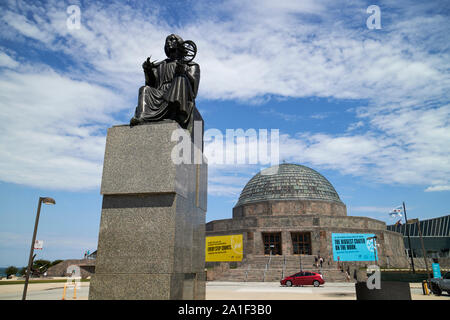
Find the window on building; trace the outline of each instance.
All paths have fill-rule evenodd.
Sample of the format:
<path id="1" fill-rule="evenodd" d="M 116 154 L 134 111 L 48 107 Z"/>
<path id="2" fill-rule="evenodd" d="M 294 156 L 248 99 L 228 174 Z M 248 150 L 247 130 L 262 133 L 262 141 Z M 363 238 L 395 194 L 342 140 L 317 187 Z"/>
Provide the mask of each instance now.
<path id="1" fill-rule="evenodd" d="M 263 233 L 264 250 L 264 254 L 270 254 L 271 250 L 273 255 L 280 255 L 282 254 L 281 243 L 281 233 Z"/>
<path id="2" fill-rule="evenodd" d="M 311 237 L 310 232 L 298 232 L 294 233 L 291 233 L 292 240 L 293 254 L 302 254 L 311 255 Z"/>

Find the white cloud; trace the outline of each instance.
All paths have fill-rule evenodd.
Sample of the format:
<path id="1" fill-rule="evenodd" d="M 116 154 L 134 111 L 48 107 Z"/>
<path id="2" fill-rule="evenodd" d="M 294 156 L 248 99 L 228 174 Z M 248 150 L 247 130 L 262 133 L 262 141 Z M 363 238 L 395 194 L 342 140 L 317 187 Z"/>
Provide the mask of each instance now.
<path id="1" fill-rule="evenodd" d="M 69 249 L 80 250 L 80 248 L 95 248 L 97 245 L 97 239 L 95 238 L 77 237 L 60 235 L 40 234 L 39 239 L 44 241 L 44 248 L 52 250 L 57 249 Z M 19 248 L 28 247 L 30 244 L 30 234 L 7 232 L 0 231 L 0 248 Z"/>
<path id="2" fill-rule="evenodd" d="M 5 155 L 0 163 L 0 178 L 5 181 L 59 188 L 65 188 L 60 178 L 70 171 L 75 186 L 82 188 L 98 185 L 105 136 L 97 131 L 114 122 L 112 113 L 123 108 L 132 109 L 120 97 L 135 96 L 143 78 L 138 62 L 152 53 L 154 59 L 164 59 L 162 45 L 167 34 L 175 32 L 195 41 L 199 49 L 196 60 L 203 68 L 199 99 L 240 99 L 248 102 L 261 101 L 272 95 L 284 97 L 329 97 L 335 99 L 362 99 L 367 101 L 367 107 L 356 109 L 359 120 L 341 134 L 299 132 L 295 135 L 281 137 L 281 159 L 331 169 L 383 183 L 428 185 L 427 191 L 444 190 L 450 180 L 448 90 L 450 86 L 447 17 L 435 10 L 436 4 L 390 3 L 392 17 L 379 33 L 365 28 L 367 3 L 360 1 L 348 2 L 345 7 L 334 2 L 298 1 L 270 2 L 230 1 L 213 8 L 201 2 L 195 4 L 193 10 L 197 17 L 174 28 L 166 23 L 156 5 L 130 4 L 112 1 L 107 4 L 84 3 L 81 8 L 82 22 L 80 30 L 68 30 L 66 26 L 66 3 L 51 0 L 47 5 L 18 1 L 16 6 L 13 1 L 1 18 L 3 25 L 0 36 L 34 46 L 39 50 L 56 53 L 73 64 L 67 74 L 57 74 L 50 68 L 43 71 L 27 70 L 21 73 L 5 70 L 1 75 L 1 121 L 5 124 L 0 141 L 1 152 Z M 226 183 L 216 180 L 210 190 L 219 194 L 233 194 L 242 182 Z M 15 69 L 20 53 L 13 55 L 0 54 L 0 64 Z M 216 171 L 211 177 L 222 176 L 224 171 Z"/>
<path id="3" fill-rule="evenodd" d="M 387 207 L 369 206 L 357 206 L 348 208 L 350 210 L 348 211 L 357 212 L 362 212 L 367 213 L 365 212 L 374 213 L 379 213 L 385 215 L 387 215 L 392 209 L 391 207 Z"/>
<path id="4" fill-rule="evenodd" d="M 239 196 L 242 190 L 242 188 L 238 186 L 235 186 L 225 185 L 221 183 L 220 184 L 214 183 L 209 183 L 208 186 L 208 194 L 211 195 L 223 197 L 232 197 L 237 199 Z"/>
<path id="5" fill-rule="evenodd" d="M 373 116 L 371 123 L 371 131 L 364 133 L 351 135 L 347 133 L 341 135 L 309 133 L 304 133 L 294 136 L 281 133 L 280 138 L 280 160 L 309 165 L 317 169 L 333 169 L 345 174 L 362 177 L 371 182 L 387 184 L 430 185 L 425 191 L 447 191 L 450 174 L 450 160 L 448 156 L 450 152 L 450 129 L 448 122 L 449 106 L 425 110 L 421 109 L 395 113 L 388 115 L 380 114 Z M 236 173 L 243 175 L 248 180 L 251 176 L 249 170 L 258 167 L 254 165 L 247 165 L 235 166 L 231 165 L 218 167 L 212 173 L 212 177 L 217 176 L 216 182 L 221 181 L 221 174 L 228 170 L 232 170 Z M 216 141 L 205 145 L 207 152 L 213 154 L 218 147 L 228 153 L 230 148 L 223 139 L 223 146 Z M 231 184 L 235 187 L 242 189 L 246 181 L 241 181 Z M 381 129 L 381 133 L 374 132 Z"/>
<path id="6" fill-rule="evenodd" d="M 450 185 L 439 185 L 435 186 L 431 186 L 426 188 L 425 191 L 427 192 L 444 191 L 450 191 Z"/>
<path id="7" fill-rule="evenodd" d="M 315 96 L 341 98 L 369 98 L 382 101 L 403 100 L 406 96 L 417 97 L 430 97 L 442 94 L 449 80 L 446 70 L 445 55 L 429 59 L 427 43 L 413 47 L 408 40 L 401 39 L 393 32 L 384 32 L 382 38 L 373 38 L 373 34 L 368 34 L 362 22 L 361 33 L 335 22 L 333 3 L 316 4 L 313 0 L 300 3 L 290 1 L 275 5 L 269 1 L 259 3 L 231 1 L 219 9 L 208 9 L 202 18 L 174 29 L 164 23 L 153 8 L 142 11 L 134 9 L 129 5 L 114 2 L 100 7 L 95 4 L 87 4 L 82 7 L 82 26 L 80 30 L 68 30 L 66 26 L 67 15 L 64 4 L 51 3 L 44 9 L 34 4 L 31 9 L 43 13 L 47 19 L 32 21 L 9 10 L 3 19 L 15 32 L 43 43 L 48 49 L 63 52 L 80 63 L 90 63 L 98 72 L 109 75 L 104 80 L 121 87 L 134 83 L 136 77 L 142 78 L 141 71 L 135 62 L 144 60 L 151 52 L 156 59 L 164 58 L 162 47 L 165 35 L 173 31 L 196 40 L 199 50 L 197 59 L 203 70 L 200 97 L 225 99 L 234 98 L 249 100 L 268 94 L 295 97 Z M 402 33 L 414 39 L 417 35 L 407 32 L 413 28 L 420 36 L 424 33 L 416 28 L 423 20 L 398 20 L 402 25 Z M 439 18 L 435 23 L 428 21 L 427 26 L 434 31 L 442 31 Z M 225 11 L 230 15 L 229 20 L 221 21 L 213 14 L 221 14 Z M 311 14 L 321 20 L 321 23 L 313 23 L 305 14 Z M 64 37 L 65 41 L 60 41 L 58 37 Z"/>
<path id="8" fill-rule="evenodd" d="M 280 118 L 284 120 L 285 121 L 296 121 L 302 119 L 303 117 L 299 115 L 287 113 L 280 112 L 272 108 L 271 108 L 267 110 L 262 110 L 260 113 L 267 116 Z"/>
<path id="9" fill-rule="evenodd" d="M 44 42 L 50 42 L 53 38 L 50 33 L 42 32 L 37 25 L 29 21 L 25 16 L 9 10 L 5 10 L 2 18 L 5 23 L 11 27 L 24 36 Z"/>
<path id="10" fill-rule="evenodd" d="M 8 55 L 5 53 L 0 51 L 0 67 L 14 68 L 18 66 L 19 64 L 16 60 L 12 58 Z"/>
<path id="11" fill-rule="evenodd" d="M 362 121 L 357 121 L 359 122 L 352 123 L 347 129 L 347 131 L 351 131 L 355 130 L 364 126 L 364 122 Z"/>
<path id="12" fill-rule="evenodd" d="M 2 155 L 0 162 L 0 178 L 4 181 L 39 187 L 74 190 L 97 187 L 100 183 L 106 131 L 106 125 L 115 122 L 111 114 L 123 108 L 122 100 L 116 93 L 99 86 L 74 80 L 48 69 L 30 71 L 25 69 L 21 72 L 11 71 L 0 72 L 0 110 L 0 121 L 2 125 L 0 129 L 0 148 Z"/>

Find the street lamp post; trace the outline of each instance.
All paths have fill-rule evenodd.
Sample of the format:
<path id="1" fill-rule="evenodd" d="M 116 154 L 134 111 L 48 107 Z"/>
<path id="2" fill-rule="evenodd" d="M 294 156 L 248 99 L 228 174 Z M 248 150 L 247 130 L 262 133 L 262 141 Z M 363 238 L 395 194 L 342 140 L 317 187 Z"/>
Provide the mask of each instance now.
<path id="1" fill-rule="evenodd" d="M 405 205 L 404 201 L 403 204 L 403 209 L 405 216 L 405 223 L 406 221 L 405 229 L 407 232 L 408 241 L 411 258 L 411 264 L 413 272 L 414 275 L 415 273 L 414 261 L 413 256 L 413 250 L 411 246 L 410 232 L 410 228 L 408 228 L 406 208 Z"/>
<path id="2" fill-rule="evenodd" d="M 29 278 L 31 271 L 33 259 L 34 248 L 36 237 L 39 219 L 40 214 L 41 206 L 42 203 L 47 204 L 55 204 L 55 200 L 51 198 L 47 197 L 40 197 L 39 199 L 36 217 L 33 235 L 32 239 L 28 264 L 26 275 L 24 288 L 23 293 L 22 300 L 26 300 L 27 289 L 28 287 Z"/>
<path id="3" fill-rule="evenodd" d="M 422 234 L 420 224 L 419 219 L 415 218 L 417 219 L 411 219 L 406 222 L 409 224 L 411 224 L 416 223 L 418 228 L 419 235 L 421 242 L 422 250 L 424 257 L 427 274 L 428 283 L 430 284 L 431 282 L 430 275 L 428 267 L 427 254 L 425 248 Z"/>

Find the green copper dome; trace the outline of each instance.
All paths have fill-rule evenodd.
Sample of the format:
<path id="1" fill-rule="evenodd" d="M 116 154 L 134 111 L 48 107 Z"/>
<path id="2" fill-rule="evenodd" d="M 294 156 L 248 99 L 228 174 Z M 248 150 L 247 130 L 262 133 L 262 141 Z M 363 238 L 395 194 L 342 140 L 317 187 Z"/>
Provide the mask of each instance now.
<path id="1" fill-rule="evenodd" d="M 326 178 L 316 171 L 305 166 L 294 164 L 282 164 L 264 170 L 254 176 L 246 185 L 242 191 L 237 206 L 248 203 L 272 200 L 309 200 L 332 201 L 342 203 L 336 191 L 332 185 Z"/>

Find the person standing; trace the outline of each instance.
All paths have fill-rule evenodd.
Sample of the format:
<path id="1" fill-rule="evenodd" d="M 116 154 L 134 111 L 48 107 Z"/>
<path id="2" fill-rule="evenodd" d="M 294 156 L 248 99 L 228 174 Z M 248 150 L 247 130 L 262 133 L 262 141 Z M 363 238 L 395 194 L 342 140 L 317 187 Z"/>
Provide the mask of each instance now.
<path id="1" fill-rule="evenodd" d="M 321 257 L 319 259 L 320 266 L 322 269 L 323 265 L 324 259 Z"/>
<path id="2" fill-rule="evenodd" d="M 347 283 L 348 282 L 350 282 L 350 276 L 347 270 L 345 273 Z"/>

